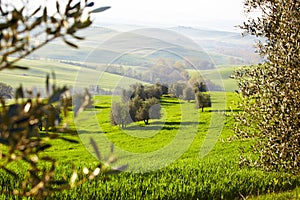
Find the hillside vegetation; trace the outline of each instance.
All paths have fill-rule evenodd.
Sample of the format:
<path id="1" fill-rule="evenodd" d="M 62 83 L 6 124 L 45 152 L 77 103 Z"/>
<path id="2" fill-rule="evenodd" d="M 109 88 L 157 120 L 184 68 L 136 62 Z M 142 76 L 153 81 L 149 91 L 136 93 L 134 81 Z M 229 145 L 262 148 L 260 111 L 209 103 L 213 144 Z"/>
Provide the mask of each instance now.
<path id="1" fill-rule="evenodd" d="M 119 87 L 125 88 L 138 82 L 146 84 L 147 83 L 129 76 L 128 77 L 116 74 L 105 72 L 109 66 L 93 63 L 90 64 L 95 68 L 89 68 L 85 66 L 80 62 L 72 62 L 68 64 L 62 62 L 46 60 L 23 60 L 18 63 L 21 65 L 30 67 L 30 69 L 25 71 L 24 70 L 4 71 L 0 74 L 1 81 L 14 87 L 15 88 L 22 84 L 26 88 L 36 88 L 37 91 L 41 91 L 45 89 L 42 83 L 45 81 L 46 74 L 51 73 L 51 71 L 55 71 L 57 84 L 83 88 L 97 85 L 106 90 L 113 90 Z M 235 80 L 230 77 L 238 66 L 226 66 L 220 65 L 216 69 L 206 70 L 188 70 L 190 75 L 197 73 L 213 83 L 225 89 L 225 91 L 232 91 L 237 90 L 237 84 Z M 143 67 L 123 66 L 124 70 L 135 69 L 138 71 L 143 72 L 147 70 L 147 69 Z"/>
<path id="2" fill-rule="evenodd" d="M 249 149 L 255 140 L 236 139 L 232 130 L 234 122 L 234 116 L 237 111 L 236 105 L 238 101 L 235 93 L 212 93 L 214 106 L 202 113 L 195 110 L 193 101 L 189 103 L 175 98 L 165 97 L 161 100 L 163 112 L 163 117 L 159 120 L 150 121 L 150 125 L 146 126 L 141 123 L 135 123 L 122 130 L 116 126 L 111 127 L 109 117 L 111 102 L 111 96 L 99 96 L 94 99 L 96 109 L 85 111 L 75 123 L 79 135 L 70 137 L 82 141 L 76 145 L 66 143 L 62 141 L 52 141 L 54 145 L 45 153 L 58 159 L 60 164 L 58 176 L 63 176 L 72 166 L 72 162 L 79 170 L 83 166 L 97 164 L 92 147 L 88 142 L 91 137 L 95 140 L 104 157 L 109 154 L 109 147 L 113 142 L 115 146 L 115 153 L 118 158 L 116 165 L 123 163 L 128 163 L 129 167 L 126 172 L 111 176 L 109 182 L 101 178 L 85 183 L 81 186 L 62 193 L 58 193 L 48 199 L 92 199 L 96 198 L 103 199 L 208 199 L 240 199 L 252 196 L 294 189 L 299 182 L 299 178 L 290 174 L 270 172 L 265 172 L 258 168 L 248 167 L 240 167 L 240 153 L 244 152 L 250 157 L 254 156 Z M 7 196 L 4 194 L 18 184 L 15 179 L 11 179 L 10 175 L 1 173 L 0 184 L 1 198 L 13 200 L 14 196 Z M 215 128 L 210 126 L 212 120 L 217 120 L 211 116 L 215 115 L 224 119 L 224 125 L 219 135 Z M 148 157 L 149 162 L 142 162 L 140 155 L 159 151 L 163 154 L 157 154 L 153 157 Z M 174 160 L 161 158 L 169 158 L 177 152 L 183 150 L 183 143 L 186 149 Z M 282 193 L 285 198 L 294 198 L 296 193 Z M 10 167 L 19 169 L 20 173 L 25 170 L 20 162 L 18 165 Z M 223 105 L 216 103 L 224 101 L 225 96 L 227 104 L 226 109 L 221 109 Z M 203 151 L 203 146 L 212 147 L 211 151 Z M 210 134 L 217 134 L 216 142 L 212 139 Z M 176 141 L 178 134 L 181 139 Z M 136 173 L 143 170 L 145 173 Z"/>

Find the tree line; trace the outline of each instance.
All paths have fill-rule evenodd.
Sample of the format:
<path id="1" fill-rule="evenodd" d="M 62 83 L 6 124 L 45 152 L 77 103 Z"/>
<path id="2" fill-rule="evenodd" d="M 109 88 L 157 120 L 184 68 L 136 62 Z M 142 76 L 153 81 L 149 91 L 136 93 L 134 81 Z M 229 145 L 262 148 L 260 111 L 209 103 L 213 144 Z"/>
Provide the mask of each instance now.
<path id="1" fill-rule="evenodd" d="M 170 94 L 175 97 L 188 101 L 195 100 L 195 105 L 196 109 L 201 108 L 203 113 L 205 107 L 211 107 L 211 97 L 209 93 L 207 93 L 208 89 L 205 83 L 203 82 L 196 82 L 191 86 L 190 84 L 183 82 L 177 82 L 173 84 L 172 84 L 170 88 Z"/>

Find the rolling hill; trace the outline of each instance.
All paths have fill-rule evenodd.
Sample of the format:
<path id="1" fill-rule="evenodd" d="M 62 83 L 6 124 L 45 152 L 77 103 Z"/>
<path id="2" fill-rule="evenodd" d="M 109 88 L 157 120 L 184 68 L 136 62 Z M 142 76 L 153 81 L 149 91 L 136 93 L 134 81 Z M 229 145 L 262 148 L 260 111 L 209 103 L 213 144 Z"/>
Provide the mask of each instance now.
<path id="1" fill-rule="evenodd" d="M 236 83 L 231 79 L 228 74 L 233 72 L 232 66 L 253 62 L 256 58 L 252 51 L 253 38 L 242 38 L 239 33 L 209 30 L 202 30 L 189 27 L 175 27 L 167 29 L 156 29 L 152 28 L 142 29 L 138 29 L 127 32 L 121 32 L 112 29 L 101 27 L 92 27 L 80 32 L 80 35 L 85 36 L 85 40 L 77 42 L 79 49 L 71 48 L 59 40 L 53 42 L 40 49 L 25 60 L 18 64 L 29 66 L 31 70 L 25 71 L 3 71 L 0 75 L 1 81 L 16 87 L 22 82 L 24 86 L 29 88 L 34 86 L 40 89 L 44 88 L 45 75 L 54 69 L 57 76 L 57 84 L 64 84 L 75 87 L 88 87 L 94 85 L 100 85 L 102 89 L 109 90 L 114 89 L 120 85 L 123 87 L 144 80 L 149 80 L 142 77 L 147 76 L 155 70 L 159 68 L 159 62 L 163 61 L 169 67 L 174 68 L 176 61 L 180 61 L 186 70 L 193 70 L 200 71 L 201 75 L 216 84 L 221 85 L 220 80 L 220 76 L 222 78 L 225 86 L 225 90 L 232 91 L 236 89 Z M 156 79 L 151 82 L 158 81 Z M 170 74 L 163 74 L 167 76 Z"/>
<path id="2" fill-rule="evenodd" d="M 217 65 L 236 64 L 256 64 L 260 59 L 255 55 L 253 46 L 254 42 L 254 38 L 250 37 L 242 37 L 240 33 L 228 32 L 223 31 L 205 30 L 196 29 L 191 27 L 185 27 L 179 26 L 166 29 L 142 28 L 127 32 L 121 32 L 112 29 L 100 27 L 91 27 L 81 32 L 80 35 L 85 36 L 85 40 L 76 42 L 81 47 L 78 49 L 71 49 L 62 42 L 58 40 L 34 53 L 31 58 L 48 58 L 56 60 L 68 60 L 84 62 L 113 63 L 120 64 L 125 64 L 134 66 L 143 64 L 148 66 L 153 65 L 158 58 L 165 57 L 167 51 L 169 57 L 176 59 L 180 58 L 204 60 L 208 61 Z M 151 50 L 154 52 L 150 56 L 142 52 L 146 50 Z"/>

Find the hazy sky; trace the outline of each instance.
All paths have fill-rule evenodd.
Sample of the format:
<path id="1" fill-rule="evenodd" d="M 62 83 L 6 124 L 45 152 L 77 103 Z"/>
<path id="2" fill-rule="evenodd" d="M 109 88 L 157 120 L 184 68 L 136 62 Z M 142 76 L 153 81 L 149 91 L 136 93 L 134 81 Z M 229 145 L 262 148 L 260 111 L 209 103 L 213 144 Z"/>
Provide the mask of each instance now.
<path id="1" fill-rule="evenodd" d="M 214 29 L 221 29 L 234 30 L 233 26 L 238 25 L 244 20 L 243 9 L 243 4 L 244 0 L 102 0 L 100 1 L 95 1 L 95 6 L 112 6 L 112 8 L 102 13 L 100 13 L 94 16 L 97 23 L 112 22 L 116 24 L 132 24 L 158 26 L 179 26 L 177 25 L 187 26 L 206 27 Z"/>
<path id="2" fill-rule="evenodd" d="M 142 25 L 158 27 L 165 26 L 169 27 L 172 26 L 190 26 L 214 29 L 237 30 L 239 29 L 233 27 L 242 23 L 244 19 L 243 8 L 243 2 L 246 0 L 89 0 L 94 2 L 95 4 L 94 8 L 105 6 L 111 6 L 112 8 L 104 12 L 93 15 L 96 24 L 111 24 L 109 23 L 124 25 Z M 48 3 L 55 8 L 55 4 L 53 0 L 48 0 Z M 30 2 L 34 6 L 35 0 L 31 0 Z M 23 0 L 15 0 L 14 3 L 20 2 Z M 67 0 L 58 0 L 62 2 Z M 10 0 L 2 0 L 5 2 Z"/>

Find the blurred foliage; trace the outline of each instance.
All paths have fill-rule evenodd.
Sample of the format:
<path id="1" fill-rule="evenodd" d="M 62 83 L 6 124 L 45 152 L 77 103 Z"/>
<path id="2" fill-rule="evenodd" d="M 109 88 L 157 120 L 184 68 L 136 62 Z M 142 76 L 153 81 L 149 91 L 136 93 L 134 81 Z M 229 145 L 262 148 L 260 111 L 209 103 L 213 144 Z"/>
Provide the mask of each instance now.
<path id="1" fill-rule="evenodd" d="M 52 76 L 55 84 L 50 85 L 50 74 L 46 78 L 46 88 L 47 98 L 42 99 L 39 93 L 34 97 L 31 90 L 24 91 L 22 85 L 15 90 L 15 102 L 7 104 L 4 99 L 6 97 L 11 97 L 12 88 L 6 85 L 1 83 L 0 129 L 0 168 L 13 176 L 13 178 L 21 183 L 19 188 L 14 188 L 13 194 L 21 196 L 31 196 L 42 198 L 47 196 L 54 192 L 71 188 L 80 184 L 87 180 L 93 179 L 101 174 L 114 173 L 126 168 L 126 166 L 122 166 L 118 168 L 113 168 L 109 165 L 116 160 L 113 156 L 109 157 L 107 163 L 102 163 L 100 153 L 94 140 L 91 138 L 90 142 L 99 160 L 99 164 L 92 170 L 85 167 L 80 171 L 76 171 L 74 166 L 72 175 L 69 178 L 65 177 L 58 180 L 56 175 L 57 161 L 53 158 L 45 155 L 44 151 L 51 147 L 49 140 L 60 139 L 73 143 L 79 142 L 69 138 L 60 132 L 70 132 L 67 125 L 61 126 L 62 117 L 68 118 L 68 111 L 74 107 L 74 115 L 76 116 L 86 108 L 92 105 L 91 95 L 87 91 L 83 94 L 71 96 L 67 87 L 57 87 L 55 83 L 55 74 L 53 71 Z M 95 4 L 86 0 L 80 1 L 69 0 L 68 2 L 52 1 L 56 6 L 56 10 L 50 12 L 49 5 L 44 2 L 38 2 L 22 1 L 22 5 L 12 2 L 4 1 L 0 1 L 0 11 L 1 15 L 0 28 L 0 51 L 1 55 L 0 66 L 0 70 L 7 69 L 28 69 L 28 68 L 16 65 L 16 62 L 57 38 L 62 38 L 67 45 L 77 48 L 77 46 L 71 41 L 85 39 L 76 35 L 77 30 L 86 28 L 91 25 L 90 14 L 104 11 L 110 7 L 102 7 L 87 11 L 87 8 L 91 7 Z M 17 163 L 19 162 L 25 163 L 27 167 L 26 174 L 20 174 L 10 169 L 11 163 Z M 111 155 L 113 152 L 113 148 L 111 148 Z M 39 131 L 44 129 L 44 133 Z"/>
<path id="2" fill-rule="evenodd" d="M 238 124 L 236 132 L 239 136 L 246 137 L 258 137 L 259 141 L 255 147 L 260 158 L 255 163 L 269 170 L 286 171 L 290 171 L 298 174 L 300 169 L 300 75 L 300 36 L 299 32 L 300 28 L 300 14 L 299 10 L 300 4 L 299 0 L 287 0 L 283 1 L 265 0 L 247 0 L 245 3 L 246 13 L 249 16 L 247 21 L 240 27 L 245 30 L 245 34 L 250 34 L 262 38 L 262 41 L 258 42 L 258 51 L 265 60 L 265 62 L 257 66 L 246 67 L 236 72 L 236 77 L 239 81 L 239 85 L 243 100 L 242 107 L 244 111 L 238 117 Z"/>
<path id="3" fill-rule="evenodd" d="M 26 69 L 25 67 L 19 66 L 15 63 L 23 58 L 57 38 L 61 38 L 68 45 L 75 48 L 79 47 L 72 41 L 85 39 L 75 34 L 80 30 L 89 27 L 92 22 L 90 18 L 90 13 L 101 12 L 109 8 L 110 7 L 103 7 L 88 11 L 89 7 L 93 7 L 93 3 L 86 0 L 83 1 L 69 0 L 63 3 L 58 1 L 50 1 L 46 3 L 42 2 L 36 2 L 32 5 L 33 1 L 22 1 L 21 7 L 18 3 L 9 1 L 0 1 L 0 8 L 1 17 L 0 28 L 0 51 L 1 55 L 0 66 L 0 70 L 7 68 L 8 69 L 12 69 L 16 68 L 21 69 Z M 56 9 L 54 12 L 47 3 L 53 4 Z"/>
<path id="4" fill-rule="evenodd" d="M 93 179 L 100 174 L 114 173 L 125 167 L 115 169 L 108 166 L 117 159 L 111 156 L 105 164 L 100 161 L 101 157 L 94 139 L 90 141 L 99 160 L 99 163 L 93 171 L 85 167 L 82 171 L 76 171 L 74 166 L 72 177 L 57 180 L 55 177 L 55 171 L 57 167 L 57 161 L 53 158 L 41 153 L 51 147 L 48 140 L 61 139 L 73 143 L 78 143 L 78 141 L 70 139 L 61 133 L 71 131 L 65 127 L 59 127 L 58 121 L 63 112 L 65 118 L 67 118 L 71 97 L 66 86 L 61 88 L 52 85 L 53 90 L 46 99 L 41 99 L 39 93 L 34 99 L 33 97 L 25 99 L 24 96 L 25 92 L 21 86 L 16 89 L 15 99 L 15 103 L 7 105 L 3 99 L 1 99 L 0 126 L 0 143 L 6 147 L 0 150 L 1 163 L 0 168 L 13 176 L 17 180 L 23 180 L 21 184 L 21 188 L 14 188 L 14 194 L 22 196 L 35 196 L 40 197 L 47 196 L 53 192 L 60 191 L 64 189 L 68 189 L 80 184 L 85 181 Z M 90 106 L 91 95 L 87 92 L 82 95 L 77 95 L 73 97 L 76 116 L 88 106 Z M 8 167 L 10 163 L 26 162 L 28 167 L 25 177 L 12 170 Z M 47 76 L 47 88 L 49 85 L 49 76 Z M 45 129 L 45 133 L 40 132 L 41 127 Z M 82 179 L 77 181 L 79 174 Z M 26 92 L 31 96 L 31 91 Z M 50 133 L 50 127 L 52 128 Z"/>
<path id="5" fill-rule="evenodd" d="M 13 96 L 13 91 L 14 91 L 12 87 L 10 85 L 0 82 L 0 97 L 6 99 L 11 99 Z"/>

